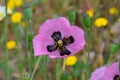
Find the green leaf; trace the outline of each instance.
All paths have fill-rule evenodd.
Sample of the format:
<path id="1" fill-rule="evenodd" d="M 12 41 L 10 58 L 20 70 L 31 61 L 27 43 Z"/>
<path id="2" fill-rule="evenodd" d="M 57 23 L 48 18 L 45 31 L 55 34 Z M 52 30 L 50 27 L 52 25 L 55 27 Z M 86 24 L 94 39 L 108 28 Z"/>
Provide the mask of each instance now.
<path id="1" fill-rule="evenodd" d="M 112 54 L 113 54 L 120 50 L 120 44 L 113 44 L 110 46 L 110 50 Z"/>
<path id="2" fill-rule="evenodd" d="M 73 67 L 73 72 L 72 72 L 74 77 L 80 77 L 82 70 L 83 70 L 87 67 L 86 66 L 83 62 L 81 63 L 76 63 Z"/>

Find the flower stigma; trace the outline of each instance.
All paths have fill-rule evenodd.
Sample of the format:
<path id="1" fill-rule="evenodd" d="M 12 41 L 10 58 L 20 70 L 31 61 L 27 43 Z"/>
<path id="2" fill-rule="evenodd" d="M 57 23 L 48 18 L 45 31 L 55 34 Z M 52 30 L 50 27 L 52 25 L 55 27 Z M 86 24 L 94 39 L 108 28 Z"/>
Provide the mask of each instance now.
<path id="1" fill-rule="evenodd" d="M 63 41 L 62 40 L 58 40 L 58 42 L 57 42 L 59 46 L 62 46 L 63 45 Z"/>

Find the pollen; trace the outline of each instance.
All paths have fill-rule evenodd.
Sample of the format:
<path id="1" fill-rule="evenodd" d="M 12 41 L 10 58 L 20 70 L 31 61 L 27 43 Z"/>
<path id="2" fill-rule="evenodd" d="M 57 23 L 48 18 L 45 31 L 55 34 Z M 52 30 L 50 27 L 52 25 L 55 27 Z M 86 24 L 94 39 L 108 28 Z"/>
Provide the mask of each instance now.
<path id="1" fill-rule="evenodd" d="M 59 46 L 62 46 L 63 44 L 62 40 L 58 40 L 58 42 L 57 42 Z"/>

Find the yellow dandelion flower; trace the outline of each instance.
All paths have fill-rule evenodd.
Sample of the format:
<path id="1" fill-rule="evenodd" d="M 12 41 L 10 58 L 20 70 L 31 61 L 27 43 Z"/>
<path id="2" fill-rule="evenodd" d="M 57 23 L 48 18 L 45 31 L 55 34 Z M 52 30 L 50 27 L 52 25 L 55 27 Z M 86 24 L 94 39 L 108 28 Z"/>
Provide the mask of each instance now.
<path id="1" fill-rule="evenodd" d="M 9 0 L 7 5 L 9 9 L 10 8 L 12 11 L 15 7 L 15 1 L 13 0 Z"/>
<path id="2" fill-rule="evenodd" d="M 12 22 L 15 23 L 19 23 L 21 21 L 22 17 L 22 13 L 19 12 L 15 12 L 11 17 Z"/>
<path id="3" fill-rule="evenodd" d="M 5 11 L 5 7 L 4 6 L 0 6 L 0 21 L 2 21 L 5 17 L 6 12 Z"/>
<path id="4" fill-rule="evenodd" d="M 118 11 L 120 11 L 115 7 L 113 7 L 109 9 L 109 14 L 112 15 L 118 15 Z"/>
<path id="5" fill-rule="evenodd" d="M 17 7 L 21 7 L 23 4 L 23 0 L 15 0 L 15 6 Z"/>
<path id="6" fill-rule="evenodd" d="M 13 11 L 15 7 L 14 2 L 15 4 L 14 0 L 9 0 L 7 5 L 8 11 L 7 12 L 8 14 L 12 14 Z"/>
<path id="7" fill-rule="evenodd" d="M 94 14 L 94 9 L 90 9 L 85 12 L 90 16 L 88 17 L 93 18 Z"/>
<path id="8" fill-rule="evenodd" d="M 12 10 L 16 7 L 21 7 L 23 4 L 23 0 L 9 0 L 8 3 L 8 7 Z"/>
<path id="9" fill-rule="evenodd" d="M 75 56 L 70 56 L 66 58 L 66 65 L 69 66 L 74 66 L 72 65 L 76 64 L 77 60 L 77 57 Z"/>
<path id="10" fill-rule="evenodd" d="M 98 27 L 104 27 L 108 25 L 108 20 L 106 18 L 102 17 L 101 18 L 97 18 L 94 23 L 95 26 Z"/>
<path id="11" fill-rule="evenodd" d="M 16 46 L 16 42 L 12 40 L 11 40 L 7 42 L 7 48 L 10 50 L 14 49 Z"/>

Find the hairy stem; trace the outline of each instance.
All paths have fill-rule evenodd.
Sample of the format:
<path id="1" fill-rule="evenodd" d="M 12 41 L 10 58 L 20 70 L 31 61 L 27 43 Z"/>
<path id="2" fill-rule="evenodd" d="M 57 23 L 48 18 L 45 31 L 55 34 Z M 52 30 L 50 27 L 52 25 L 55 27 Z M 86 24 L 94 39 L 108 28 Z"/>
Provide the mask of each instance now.
<path id="1" fill-rule="evenodd" d="M 56 80 L 60 80 L 61 68 L 61 59 L 58 59 L 56 66 Z"/>
<path id="2" fill-rule="evenodd" d="M 6 64 L 7 75 L 7 79 L 10 80 L 10 73 L 8 63 L 8 54 L 7 41 L 7 22 L 8 24 L 7 17 L 7 4 L 8 0 L 5 0 L 6 8 L 6 17 L 4 27 L 5 25 L 5 40 L 6 48 L 5 52 Z"/>
<path id="3" fill-rule="evenodd" d="M 90 75 L 89 70 L 89 59 L 90 55 L 91 43 L 91 30 L 88 30 L 88 43 L 87 47 L 88 51 L 87 58 L 87 65 L 86 70 L 86 74 L 87 78 L 86 76 L 87 79 L 86 80 L 89 78 L 89 73 Z"/>
<path id="4" fill-rule="evenodd" d="M 41 60 L 41 58 L 40 56 L 36 62 L 34 69 L 31 76 L 30 80 L 33 80 L 34 75 L 38 67 Z"/>

